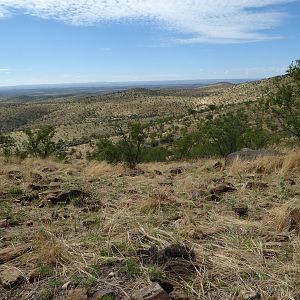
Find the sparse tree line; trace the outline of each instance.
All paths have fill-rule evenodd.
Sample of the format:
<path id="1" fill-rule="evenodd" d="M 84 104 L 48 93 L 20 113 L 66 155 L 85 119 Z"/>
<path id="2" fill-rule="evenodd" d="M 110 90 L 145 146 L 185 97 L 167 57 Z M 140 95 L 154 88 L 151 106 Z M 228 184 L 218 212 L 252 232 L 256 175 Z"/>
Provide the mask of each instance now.
<path id="1" fill-rule="evenodd" d="M 110 163 L 125 162 L 131 169 L 138 164 L 144 162 L 189 159 L 208 156 L 225 156 L 244 147 L 258 149 L 277 142 L 281 139 L 293 137 L 298 143 L 300 139 L 300 59 L 289 67 L 286 78 L 280 78 L 274 79 L 274 88 L 264 91 L 264 95 L 255 107 L 249 108 L 246 112 L 240 109 L 222 114 L 215 105 L 208 108 L 210 112 L 203 121 L 199 121 L 195 129 L 181 128 L 180 134 L 165 133 L 163 123 L 152 124 L 154 123 L 143 124 L 139 122 L 129 123 L 126 129 L 116 123 L 114 129 L 116 141 L 106 137 L 97 139 L 92 151 L 87 154 L 88 159 L 104 160 Z M 22 158 L 29 156 L 45 158 L 51 155 L 55 155 L 61 158 L 65 157 L 62 141 L 54 142 L 55 129 L 51 127 L 45 127 L 38 130 L 25 130 L 25 139 L 22 145 L 16 146 L 15 141 L 9 136 L 0 133 L 0 147 L 4 156 L 16 155 Z M 178 126 L 172 124 L 170 132 L 178 130 Z"/>

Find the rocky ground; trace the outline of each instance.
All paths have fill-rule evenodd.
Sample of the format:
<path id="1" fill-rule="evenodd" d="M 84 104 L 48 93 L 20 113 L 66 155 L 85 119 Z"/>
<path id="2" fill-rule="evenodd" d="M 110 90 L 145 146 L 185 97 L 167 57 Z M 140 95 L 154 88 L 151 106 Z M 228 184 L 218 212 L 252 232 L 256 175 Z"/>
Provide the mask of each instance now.
<path id="1" fill-rule="evenodd" d="M 112 166 L 102 163 L 79 160 L 64 164 L 50 160 L 27 159 L 23 161 L 0 159 L 0 299 L 69 299 L 137 299 L 300 299 L 300 235 L 300 150 L 296 149 L 282 157 L 263 158 L 248 162 L 237 162 L 225 167 L 223 161 L 211 160 L 200 160 L 195 162 L 140 165 L 138 169 L 128 170 L 120 165 Z"/>

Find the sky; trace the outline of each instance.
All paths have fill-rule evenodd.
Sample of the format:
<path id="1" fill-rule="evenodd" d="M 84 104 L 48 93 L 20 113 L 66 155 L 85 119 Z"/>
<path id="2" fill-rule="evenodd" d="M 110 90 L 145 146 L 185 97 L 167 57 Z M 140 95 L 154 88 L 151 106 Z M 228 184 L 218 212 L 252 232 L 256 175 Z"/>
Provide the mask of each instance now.
<path id="1" fill-rule="evenodd" d="M 283 74 L 291 62 L 300 58 L 300 0 L 140 0 L 0 0 L 0 86 L 64 83 L 144 81 L 219 79 L 262 78 Z"/>

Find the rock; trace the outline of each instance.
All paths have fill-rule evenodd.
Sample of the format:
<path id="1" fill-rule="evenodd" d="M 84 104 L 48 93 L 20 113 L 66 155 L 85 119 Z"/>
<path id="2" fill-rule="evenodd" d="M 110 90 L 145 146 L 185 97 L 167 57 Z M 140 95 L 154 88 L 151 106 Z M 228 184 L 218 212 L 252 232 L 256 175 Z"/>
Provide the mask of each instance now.
<path id="1" fill-rule="evenodd" d="M 138 168 L 133 168 L 135 169 L 129 169 L 125 174 L 126 176 L 133 177 L 139 176 L 144 174 L 145 173 L 142 169 Z"/>
<path id="2" fill-rule="evenodd" d="M 158 283 L 153 283 L 149 286 L 144 288 L 137 291 L 132 295 L 131 299 L 134 300 L 171 300 L 171 298 L 162 288 Z"/>
<path id="3" fill-rule="evenodd" d="M 243 297 L 240 299 L 247 300 L 260 300 L 262 299 L 260 294 L 256 292 L 252 291 L 244 291 L 246 292 L 242 292 L 241 296 Z"/>
<path id="4" fill-rule="evenodd" d="M 245 188 L 250 189 L 263 189 L 268 188 L 268 184 L 267 183 L 261 182 L 249 181 L 251 182 L 247 182 L 245 185 Z"/>
<path id="5" fill-rule="evenodd" d="M 77 289 L 71 290 L 66 299 L 67 300 L 86 300 L 88 299 L 87 295 L 87 291 L 84 289 L 79 288 Z"/>
<path id="6" fill-rule="evenodd" d="M 7 219 L 1 219 L 0 222 L 0 228 L 4 228 L 8 227 L 9 223 Z"/>
<path id="7" fill-rule="evenodd" d="M 218 195 L 230 192 L 232 192 L 236 191 L 236 188 L 232 187 L 234 186 L 230 184 L 223 184 L 221 185 L 220 185 L 216 187 L 211 189 L 210 192 L 210 193 L 214 195 Z"/>
<path id="8" fill-rule="evenodd" d="M 178 244 L 174 244 L 167 247 L 159 250 L 156 246 L 152 246 L 148 249 L 139 249 L 137 250 L 137 254 L 140 258 L 143 263 L 146 264 L 150 263 L 153 264 L 162 264 L 170 260 L 181 259 L 187 260 L 190 261 L 195 261 L 196 255 L 194 251 L 188 247 L 183 245 Z"/>
<path id="9" fill-rule="evenodd" d="M 96 300 L 111 299 L 111 300 L 115 299 L 115 294 L 111 289 L 105 290 L 106 289 L 101 289 L 99 290 L 93 295 L 92 300 Z"/>
<path id="10" fill-rule="evenodd" d="M 184 173 L 183 172 L 183 168 L 181 167 L 177 167 L 175 168 L 171 168 L 170 170 L 170 174 L 172 175 L 176 175 Z"/>
<path id="11" fill-rule="evenodd" d="M 154 170 L 154 172 L 155 174 L 160 176 L 161 174 L 162 176 L 162 172 L 158 170 Z"/>
<path id="12" fill-rule="evenodd" d="M 22 275 L 21 271 L 16 268 L 5 268 L 0 274 L 0 281 L 3 286 L 4 287 L 9 289 L 17 285 L 22 283 L 24 279 L 23 275 Z"/>
<path id="13" fill-rule="evenodd" d="M 2 249 L 0 249 L 0 264 L 6 263 L 6 262 L 10 261 L 26 252 L 30 249 L 30 245 L 21 245 L 23 246 L 13 247 L 9 247 Z"/>
<path id="14" fill-rule="evenodd" d="M 244 217 L 248 215 L 248 206 L 236 206 L 238 207 L 233 207 L 233 210 L 238 216 L 243 217 Z"/>
<path id="15" fill-rule="evenodd" d="M 225 165 L 230 165 L 236 160 L 246 161 L 250 161 L 255 159 L 259 157 L 278 156 L 280 156 L 283 154 L 281 153 L 276 151 L 268 150 L 254 150 L 246 148 L 245 148 L 240 151 L 234 152 L 226 156 Z"/>

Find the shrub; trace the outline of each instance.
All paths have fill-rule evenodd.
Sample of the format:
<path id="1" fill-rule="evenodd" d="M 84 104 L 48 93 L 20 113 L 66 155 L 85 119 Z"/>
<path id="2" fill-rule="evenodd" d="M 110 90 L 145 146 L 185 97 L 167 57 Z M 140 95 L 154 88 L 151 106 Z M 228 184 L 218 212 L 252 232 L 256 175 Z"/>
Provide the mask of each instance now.
<path id="1" fill-rule="evenodd" d="M 115 126 L 115 134 L 119 136 L 119 141 L 113 142 L 107 138 L 100 138 L 96 143 L 96 147 L 93 152 L 88 155 L 88 159 L 94 159 L 106 161 L 109 163 L 114 163 L 125 162 L 130 168 L 134 168 L 138 164 L 142 162 L 162 161 L 166 161 L 168 155 L 170 155 L 170 151 L 166 148 L 159 145 L 158 141 L 154 140 L 152 135 L 151 144 L 149 148 L 149 142 L 146 146 L 146 140 L 147 136 L 146 132 L 147 126 L 140 123 L 130 123 L 129 126 L 128 132 L 125 132 L 122 128 Z"/>
<path id="2" fill-rule="evenodd" d="M 2 151 L 3 155 L 7 157 L 12 155 L 13 153 L 13 148 L 15 144 L 15 142 L 13 138 L 0 132 L 0 148 Z"/>
<path id="3" fill-rule="evenodd" d="M 287 80 L 282 80 L 282 78 L 278 78 L 274 80 L 275 89 L 275 93 L 273 90 L 269 89 L 264 99 L 263 99 L 267 112 L 270 113 L 273 119 L 273 123 L 277 122 L 282 129 L 292 135 L 300 139 L 300 60 L 297 60 L 295 63 L 291 64 L 287 72 Z"/>
<path id="4" fill-rule="evenodd" d="M 25 131 L 26 136 L 27 140 L 23 144 L 23 151 L 18 150 L 23 154 L 30 155 L 36 157 L 46 158 L 47 157 L 54 153 L 59 147 L 59 143 L 54 143 L 53 138 L 55 134 L 55 130 L 52 126 L 47 126 L 35 131 L 29 129 Z"/>
<path id="5" fill-rule="evenodd" d="M 184 134 L 182 137 L 177 140 L 175 144 L 174 155 L 176 159 L 201 157 L 206 156 L 225 156 L 242 148 L 247 147 L 256 149 L 265 146 L 270 140 L 270 133 L 264 129 L 261 125 L 251 124 L 248 116 L 241 111 L 237 111 L 221 115 L 204 123 L 197 131 Z"/>

